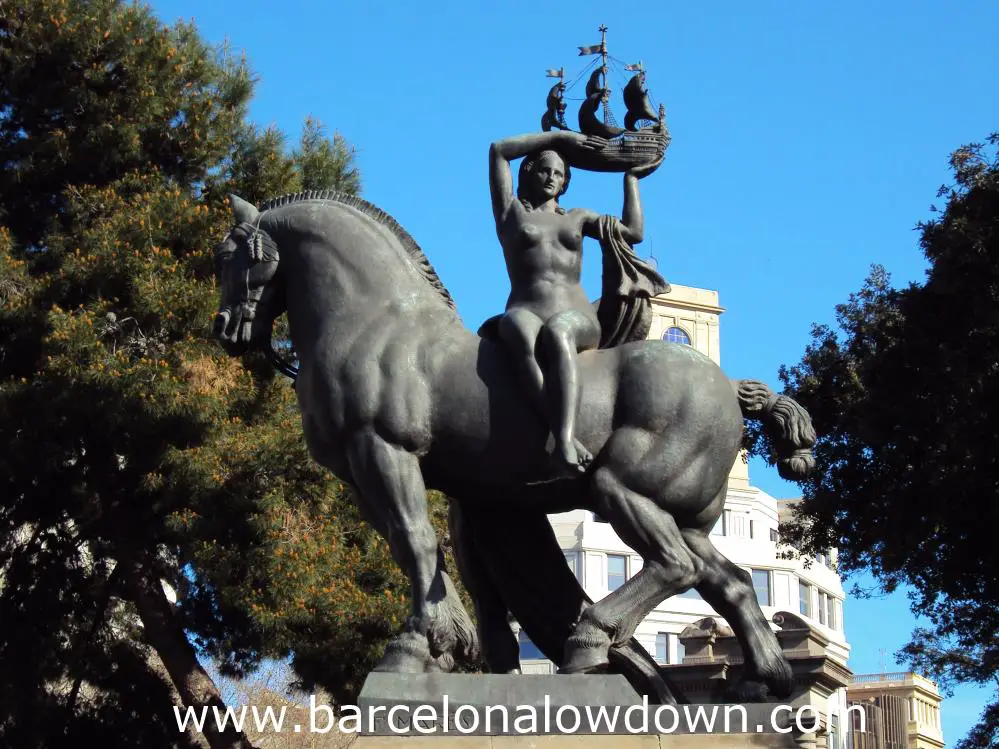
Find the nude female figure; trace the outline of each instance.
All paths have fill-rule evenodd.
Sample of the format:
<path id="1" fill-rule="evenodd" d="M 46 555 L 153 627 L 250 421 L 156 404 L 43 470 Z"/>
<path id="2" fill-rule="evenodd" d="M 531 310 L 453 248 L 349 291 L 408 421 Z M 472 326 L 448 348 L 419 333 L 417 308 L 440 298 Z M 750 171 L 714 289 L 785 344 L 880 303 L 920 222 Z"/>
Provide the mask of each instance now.
<path id="1" fill-rule="evenodd" d="M 608 141 L 568 131 L 516 136 L 493 143 L 490 149 L 490 187 L 498 237 L 504 252 L 511 288 L 505 313 L 499 320 L 497 333 L 513 354 L 522 384 L 547 419 L 555 441 L 555 475 L 570 476 L 584 472 L 594 456 L 574 438 L 580 391 L 576 354 L 599 346 L 601 331 L 597 316 L 581 285 L 583 237 L 599 238 L 601 217 L 594 210 L 561 208 L 557 200 L 566 191 L 572 174 L 562 153 L 576 149 L 602 149 Z M 630 246 L 643 241 L 643 220 L 637 181 L 656 169 L 659 161 L 624 174 L 624 204 L 619 234 Z M 509 162 L 522 157 L 517 192 L 513 192 Z"/>

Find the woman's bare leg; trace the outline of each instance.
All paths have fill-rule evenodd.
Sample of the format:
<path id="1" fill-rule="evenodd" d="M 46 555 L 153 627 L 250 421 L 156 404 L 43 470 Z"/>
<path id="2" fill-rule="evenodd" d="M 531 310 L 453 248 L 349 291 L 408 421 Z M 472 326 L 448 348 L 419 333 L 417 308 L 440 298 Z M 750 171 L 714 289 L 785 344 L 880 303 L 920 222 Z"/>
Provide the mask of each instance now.
<path id="1" fill-rule="evenodd" d="M 585 472 L 593 458 L 592 454 L 575 439 L 575 428 L 579 405 L 581 386 L 577 358 L 578 352 L 597 347 L 599 340 L 599 326 L 595 318 L 577 310 L 570 310 L 554 315 L 541 330 L 539 337 L 544 359 L 546 391 L 553 433 L 556 443 L 557 470 L 566 475 L 573 475 Z"/>
<path id="2" fill-rule="evenodd" d="M 545 417 L 547 413 L 544 397 L 544 374 L 535 356 L 535 347 L 539 333 L 545 323 L 541 318 L 529 311 L 521 309 L 514 309 L 506 312 L 499 320 L 498 328 L 500 339 L 512 354 L 516 373 L 523 389 L 541 415 Z"/>

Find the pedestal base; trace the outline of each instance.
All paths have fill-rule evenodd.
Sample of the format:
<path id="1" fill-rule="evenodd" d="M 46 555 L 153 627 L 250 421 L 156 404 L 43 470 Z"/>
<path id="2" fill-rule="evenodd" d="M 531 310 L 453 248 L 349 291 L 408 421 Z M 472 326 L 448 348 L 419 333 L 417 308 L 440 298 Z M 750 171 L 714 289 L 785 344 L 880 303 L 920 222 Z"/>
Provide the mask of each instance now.
<path id="1" fill-rule="evenodd" d="M 640 697 L 622 675 L 519 675 L 371 673 L 357 699 L 361 723 L 357 749 L 555 749 L 563 747 L 641 749 L 746 749 L 753 747 L 796 747 L 795 734 L 786 731 L 790 723 L 787 713 L 775 719 L 774 704 L 657 706 Z"/>
<path id="2" fill-rule="evenodd" d="M 417 737 L 387 736 L 360 736 L 350 749 L 788 749 L 799 746 L 788 736 L 737 734 L 689 734 L 685 735 L 555 735 L 533 736 L 437 736 Z"/>

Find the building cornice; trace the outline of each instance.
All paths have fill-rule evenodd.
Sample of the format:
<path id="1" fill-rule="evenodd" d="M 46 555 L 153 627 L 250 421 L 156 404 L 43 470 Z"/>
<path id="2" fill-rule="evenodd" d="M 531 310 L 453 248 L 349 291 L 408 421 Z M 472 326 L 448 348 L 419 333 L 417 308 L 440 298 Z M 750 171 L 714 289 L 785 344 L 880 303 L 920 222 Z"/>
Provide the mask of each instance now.
<path id="1" fill-rule="evenodd" d="M 724 307 L 693 301 L 689 301 L 678 299 L 659 297 L 652 298 L 653 306 L 664 306 L 692 311 L 710 312 L 719 315 L 726 311 Z"/>

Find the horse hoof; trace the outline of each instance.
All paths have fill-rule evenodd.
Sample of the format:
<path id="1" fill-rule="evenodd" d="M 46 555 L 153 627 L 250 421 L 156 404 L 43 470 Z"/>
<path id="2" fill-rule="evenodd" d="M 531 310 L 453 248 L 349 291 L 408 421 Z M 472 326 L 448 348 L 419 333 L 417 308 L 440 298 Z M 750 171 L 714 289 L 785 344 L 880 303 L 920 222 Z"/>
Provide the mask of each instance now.
<path id="1" fill-rule="evenodd" d="M 610 673 L 610 663 L 601 663 L 594 666 L 579 666 L 567 664 L 558 670 L 558 675 L 577 674 L 603 674 Z"/>
<path id="2" fill-rule="evenodd" d="M 607 648 L 575 645 L 569 640 L 566 645 L 566 656 L 563 663 L 558 672 L 560 674 L 597 673 L 606 672 L 610 666 Z"/>
<path id="3" fill-rule="evenodd" d="M 781 699 L 786 699 L 791 696 L 794 688 L 794 675 L 789 663 L 783 657 L 776 662 L 766 671 L 761 673 L 760 676 L 767 687 L 772 696 Z"/>
<path id="4" fill-rule="evenodd" d="M 453 671 L 455 667 L 455 660 L 452 654 L 445 653 L 435 658 L 431 658 L 425 670 L 429 673 L 449 673 Z"/>
<path id="5" fill-rule="evenodd" d="M 580 674 L 593 674 L 608 673 L 610 669 L 609 661 L 592 665 L 586 664 L 579 665 L 575 664 L 567 664 L 558 669 L 557 674 L 561 675 Z"/>
<path id="6" fill-rule="evenodd" d="M 373 670 L 380 672 L 405 673 L 423 673 L 427 672 L 429 664 L 435 660 L 431 656 L 426 637 L 413 633 L 404 632 L 392 640 L 388 645 L 382 658 Z"/>

